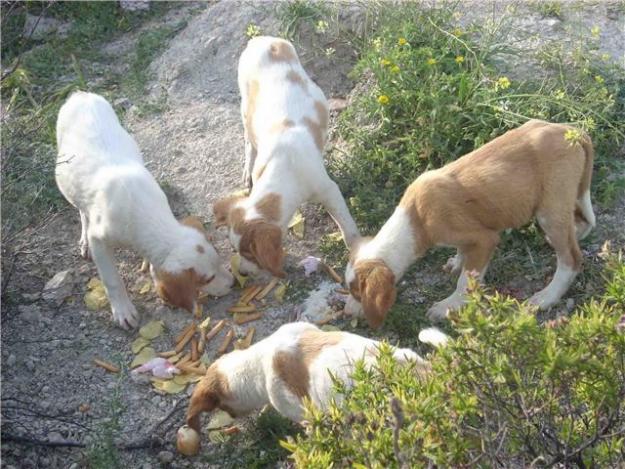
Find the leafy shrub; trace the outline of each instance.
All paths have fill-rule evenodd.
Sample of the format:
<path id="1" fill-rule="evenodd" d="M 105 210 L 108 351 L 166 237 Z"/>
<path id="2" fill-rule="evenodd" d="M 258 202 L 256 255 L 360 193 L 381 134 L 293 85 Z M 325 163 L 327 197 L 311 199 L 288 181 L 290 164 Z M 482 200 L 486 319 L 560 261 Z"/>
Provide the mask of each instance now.
<path id="1" fill-rule="evenodd" d="M 625 258 L 611 259 L 608 269 L 610 277 L 604 297 L 581 306 L 571 317 L 539 324 L 527 305 L 474 288 L 469 303 L 454 320 L 458 337 L 432 356 L 432 374 L 420 379 L 411 368 L 397 365 L 386 350 L 373 370 L 365 370 L 361 363 L 355 368 L 353 389 L 347 390 L 337 383 L 337 390 L 346 396 L 342 405 L 332 405 L 326 415 L 309 408 L 310 426 L 303 435 L 284 443 L 299 467 L 363 467 L 380 468 L 403 467 L 548 467 L 560 464 L 564 467 L 621 467 L 625 462 L 625 335 L 615 327 L 625 310 Z"/>
<path id="2" fill-rule="evenodd" d="M 442 166 L 531 118 L 573 123 L 588 131 L 593 138 L 597 155 L 595 168 L 600 180 L 618 163 L 619 148 L 625 138 L 625 82 L 622 71 L 597 52 L 598 35 L 596 30 L 586 32 L 578 47 L 546 45 L 534 52 L 513 50 L 507 36 L 514 13 L 510 11 L 497 23 L 486 22 L 463 30 L 458 27 L 457 14 L 451 7 L 427 9 L 414 3 L 408 2 L 400 6 L 380 8 L 376 33 L 365 42 L 354 74 L 360 85 L 351 106 L 342 114 L 339 124 L 339 139 L 344 141 L 350 156 L 344 159 L 343 152 L 335 152 L 331 167 L 343 190 L 350 198 L 351 208 L 356 217 L 370 229 L 376 229 L 389 216 L 407 185 L 425 170 Z M 596 184 L 606 199 L 613 198 L 618 183 Z M 516 69 L 505 72 L 506 63 L 515 65 Z M 542 73 L 533 69 L 542 66 Z"/>

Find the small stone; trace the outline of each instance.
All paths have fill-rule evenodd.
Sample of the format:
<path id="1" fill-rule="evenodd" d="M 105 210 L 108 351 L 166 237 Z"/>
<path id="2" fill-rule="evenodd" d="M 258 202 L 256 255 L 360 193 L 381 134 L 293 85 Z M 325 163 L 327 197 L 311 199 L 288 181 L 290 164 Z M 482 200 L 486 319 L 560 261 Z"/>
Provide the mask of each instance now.
<path id="1" fill-rule="evenodd" d="M 15 365 L 16 361 L 16 357 L 14 354 L 10 354 L 8 358 L 5 363 L 7 367 L 8 366 L 11 367 Z"/>
<path id="2" fill-rule="evenodd" d="M 575 302 L 573 298 L 568 298 L 566 301 L 566 308 L 569 312 L 572 311 L 575 305 Z"/>
<path id="3" fill-rule="evenodd" d="M 128 98 L 123 97 L 116 99 L 113 103 L 114 107 L 118 107 L 127 110 L 132 104 Z"/>
<path id="4" fill-rule="evenodd" d="M 32 304 L 30 305 L 18 305 L 18 310 L 22 319 L 27 322 L 32 324 L 36 324 L 40 320 L 41 316 L 41 311 L 36 305 Z"/>
<path id="5" fill-rule="evenodd" d="M 173 461 L 174 457 L 173 453 L 169 451 L 162 451 L 158 453 L 158 460 L 163 464 L 169 464 Z"/>
<path id="6" fill-rule="evenodd" d="M 51 33 L 56 32 L 61 37 L 66 37 L 71 25 L 54 18 L 28 14 L 26 16 L 22 35 L 27 38 L 40 39 Z"/>
<path id="7" fill-rule="evenodd" d="M 41 293 L 39 292 L 35 292 L 37 293 L 23 293 L 22 296 L 26 301 L 36 301 L 40 299 L 41 297 Z"/>
<path id="8" fill-rule="evenodd" d="M 45 394 L 49 393 L 50 389 L 51 388 L 47 385 L 46 385 L 41 389 L 41 393 L 44 394 Z"/>
<path id="9" fill-rule="evenodd" d="M 73 276 L 71 270 L 66 270 L 57 273 L 54 277 L 47 282 L 44 288 L 42 295 L 45 300 L 55 303 L 56 305 L 60 305 L 68 297 L 72 294 L 73 286 Z"/>
<path id="10" fill-rule="evenodd" d="M 31 372 L 33 372 L 35 369 L 35 363 L 31 360 L 27 360 L 25 364 L 26 369 Z"/>
<path id="11" fill-rule="evenodd" d="M 63 442 L 66 440 L 65 439 L 61 434 L 60 432 L 55 431 L 48 433 L 48 441 L 51 442 Z"/>
<path id="12" fill-rule="evenodd" d="M 82 321 L 81 321 L 79 325 L 80 330 L 81 329 L 84 329 L 86 326 L 86 322 Z"/>
<path id="13" fill-rule="evenodd" d="M 69 467 L 69 469 L 77 469 L 79 468 L 79 464 L 77 463 L 72 463 Z"/>

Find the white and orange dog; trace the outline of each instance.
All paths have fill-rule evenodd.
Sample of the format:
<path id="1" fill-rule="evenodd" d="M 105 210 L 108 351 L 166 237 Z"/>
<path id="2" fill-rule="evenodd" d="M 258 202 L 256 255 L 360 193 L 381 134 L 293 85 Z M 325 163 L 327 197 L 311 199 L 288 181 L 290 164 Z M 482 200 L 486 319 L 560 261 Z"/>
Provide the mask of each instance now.
<path id="1" fill-rule="evenodd" d="M 359 232 L 337 185 L 329 177 L 325 169 L 322 152 L 327 138 L 328 108 L 326 99 L 322 91 L 306 74 L 291 43 L 282 39 L 270 37 L 258 37 L 250 40 L 239 61 L 238 78 L 242 101 L 241 110 L 244 127 L 245 151 L 244 182 L 252 187 L 249 197 L 237 196 L 219 200 L 214 206 L 216 225 L 228 225 L 231 245 L 241 254 L 241 272 L 256 273 L 259 267 L 277 276 L 284 277 L 282 239 L 292 215 L 301 204 L 308 201 L 319 202 L 325 207 L 339 227 L 348 246 L 359 237 Z"/>
<path id="2" fill-rule="evenodd" d="M 245 350 L 236 350 L 220 358 L 212 364 L 193 392 L 187 412 L 187 424 L 199 432 L 201 413 L 221 409 L 234 417 L 243 416 L 270 403 L 283 416 L 300 423 L 304 416 L 303 400 L 308 397 L 317 408 L 325 410 L 333 397 L 338 403 L 342 397 L 333 392 L 333 376 L 350 386 L 355 361 L 364 360 L 365 366 L 372 366 L 376 361 L 379 351 L 380 342 L 342 331 L 325 332 L 310 323 L 298 322 L 284 325 L 271 335 Z M 399 362 L 413 362 L 418 373 L 429 371 L 429 363 L 410 349 L 392 348 L 394 358 Z M 419 334 L 419 339 L 436 346 L 444 344 L 448 337 L 435 329 L 426 329 Z"/>
<path id="3" fill-rule="evenodd" d="M 568 289 L 582 265 L 582 257 L 577 240 L 586 236 L 596 224 L 590 197 L 590 188 L 594 152 L 589 136 L 564 125 L 531 120 L 519 128 L 510 131 L 469 154 L 439 169 L 424 173 L 409 186 L 393 214 L 374 238 L 361 240 L 352 251 L 346 271 L 346 281 L 351 293 L 345 310 L 355 314 L 362 310 L 372 328 L 381 325 L 396 296 L 395 285 L 410 265 L 435 246 L 456 247 L 457 253 L 447 264 L 448 270 L 460 273 L 455 293 L 429 308 L 428 317 L 437 321 L 464 304 L 469 275 L 473 272 L 482 279 L 503 229 L 517 228 L 536 218 L 557 255 L 557 270 L 550 284 L 528 300 L 543 310 L 556 303 Z M 579 136 L 579 141 L 566 141 L 566 131 Z"/>
<path id="4" fill-rule="evenodd" d="M 159 294 L 165 301 L 193 312 L 200 287 L 212 295 L 225 295 L 233 283 L 233 276 L 223 267 L 201 224 L 192 219 L 181 223 L 174 218 L 165 195 L 145 166 L 139 149 L 132 137 L 123 129 L 112 107 L 103 97 L 91 93 L 75 92 L 60 109 L 57 124 L 57 137 L 58 153 L 56 168 L 56 180 L 59 188 L 67 200 L 79 210 L 82 227 L 80 249 L 83 257 L 92 256 L 107 293 L 115 321 L 125 328 L 137 326 L 139 318 L 136 309 L 130 300 L 121 278 L 114 264 L 113 248 L 117 246 L 132 248 L 151 263 L 151 271 Z"/>

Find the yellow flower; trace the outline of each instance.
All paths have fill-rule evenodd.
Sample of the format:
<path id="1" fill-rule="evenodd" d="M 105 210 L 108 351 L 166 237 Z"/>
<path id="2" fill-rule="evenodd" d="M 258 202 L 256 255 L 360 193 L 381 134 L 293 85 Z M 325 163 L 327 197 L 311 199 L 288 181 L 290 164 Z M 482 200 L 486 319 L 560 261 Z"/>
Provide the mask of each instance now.
<path id="1" fill-rule="evenodd" d="M 408 42 L 405 37 L 400 37 L 398 40 L 398 44 L 399 46 L 403 46 L 408 44 Z"/>
<path id="2" fill-rule="evenodd" d="M 503 76 L 504 77 L 500 77 L 497 81 L 496 86 L 497 89 L 504 89 L 504 90 L 510 87 L 510 81 L 507 77 Z"/>
<path id="3" fill-rule="evenodd" d="M 382 39 L 379 37 L 378 37 L 374 39 L 372 43 L 373 43 L 374 49 L 379 52 L 381 48 L 382 44 Z"/>
<path id="4" fill-rule="evenodd" d="M 604 61 L 608 61 L 610 58 L 610 54 L 606 53 L 604 53 L 601 55 L 601 59 Z"/>
<path id="5" fill-rule="evenodd" d="M 429 65 L 433 65 L 437 64 L 437 60 L 436 59 L 431 57 L 427 59 L 427 64 Z"/>
<path id="6" fill-rule="evenodd" d="M 604 83 L 605 80 L 604 79 L 601 75 L 596 75 L 594 78 L 595 81 L 600 84 Z"/>
<path id="7" fill-rule="evenodd" d="M 400 71 L 400 67 L 396 65 L 392 66 L 394 67 L 391 67 L 390 71 L 393 73 L 399 73 Z"/>
<path id="8" fill-rule="evenodd" d="M 259 27 L 253 23 L 248 24 L 245 35 L 249 38 L 253 38 L 260 35 L 261 31 Z"/>
<path id="9" fill-rule="evenodd" d="M 464 62 L 464 56 L 460 55 L 458 55 L 457 57 L 456 55 L 455 62 L 459 64 L 460 64 Z"/>
<path id="10" fill-rule="evenodd" d="M 463 35 L 464 33 L 464 31 L 460 28 L 456 28 L 452 31 L 453 35 L 454 35 L 458 37 Z"/>
<path id="11" fill-rule="evenodd" d="M 380 64 L 381 62 L 381 65 L 385 67 L 391 65 L 391 61 L 387 59 L 381 59 Z"/>
<path id="12" fill-rule="evenodd" d="M 566 131 L 564 135 L 564 139 L 572 145 L 581 141 L 581 134 L 579 130 L 575 129 L 570 129 Z"/>
<path id="13" fill-rule="evenodd" d="M 554 93 L 554 97 L 557 99 L 563 99 L 565 96 L 565 91 L 561 89 L 559 89 Z"/>
<path id="14" fill-rule="evenodd" d="M 591 33 L 592 37 L 596 39 L 599 38 L 601 30 L 599 26 L 596 25 L 591 28 Z"/>
<path id="15" fill-rule="evenodd" d="M 386 95 L 380 95 L 377 99 L 378 102 L 382 105 L 386 105 L 390 102 L 390 98 Z"/>
<path id="16" fill-rule="evenodd" d="M 327 22 L 323 20 L 319 20 L 317 23 L 315 28 L 317 33 L 322 34 L 326 33 L 328 29 L 329 25 L 328 22 Z"/>

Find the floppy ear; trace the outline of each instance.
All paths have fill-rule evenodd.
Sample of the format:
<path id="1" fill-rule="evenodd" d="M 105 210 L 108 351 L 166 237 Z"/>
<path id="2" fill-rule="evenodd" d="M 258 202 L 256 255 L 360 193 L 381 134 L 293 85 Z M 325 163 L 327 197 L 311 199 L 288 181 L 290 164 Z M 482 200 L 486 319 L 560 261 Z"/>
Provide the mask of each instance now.
<path id="1" fill-rule="evenodd" d="M 376 329 L 380 327 L 384 320 L 389 310 L 396 300 L 396 293 L 394 273 L 385 265 L 377 265 L 371 269 L 368 275 L 363 275 L 359 280 L 360 285 L 361 302 L 365 316 L 371 328 Z"/>
<path id="2" fill-rule="evenodd" d="M 264 222 L 261 222 L 251 225 L 242 238 L 241 243 L 246 234 L 250 237 L 246 240 L 249 244 L 251 253 L 257 261 L 258 265 L 263 269 L 267 270 L 274 276 L 282 278 L 287 277 L 283 269 L 284 255 L 282 244 L 282 234 L 281 230 L 278 226 Z"/>
<path id="3" fill-rule="evenodd" d="M 229 215 L 232 208 L 239 200 L 246 198 L 243 196 L 238 195 L 226 197 L 214 203 L 213 208 L 213 212 L 215 220 L 215 225 L 216 227 L 228 225 L 229 221 Z"/>
<path id="4" fill-rule="evenodd" d="M 195 216 L 188 216 L 181 220 L 180 221 L 181 224 L 194 228 L 204 235 L 204 236 L 209 243 L 212 243 L 212 238 L 205 229 L 203 224 L 199 217 Z"/>
<path id="5" fill-rule="evenodd" d="M 217 391 L 214 386 L 214 381 L 211 375 L 211 370 L 209 369 L 206 376 L 198 383 L 193 393 L 187 410 L 186 419 L 187 425 L 188 425 L 199 433 L 200 433 L 200 416 L 202 412 L 209 412 L 215 409 L 219 402 Z"/>
<path id="6" fill-rule="evenodd" d="M 156 270 L 155 275 L 155 281 L 157 293 L 165 302 L 177 307 L 185 309 L 191 313 L 193 313 L 199 285 L 199 280 L 198 276 L 193 268 L 189 268 L 179 273 L 171 273 L 164 270 Z"/>

